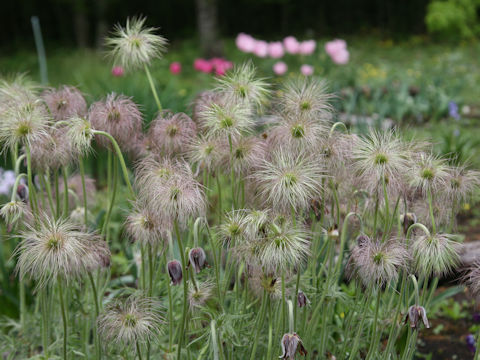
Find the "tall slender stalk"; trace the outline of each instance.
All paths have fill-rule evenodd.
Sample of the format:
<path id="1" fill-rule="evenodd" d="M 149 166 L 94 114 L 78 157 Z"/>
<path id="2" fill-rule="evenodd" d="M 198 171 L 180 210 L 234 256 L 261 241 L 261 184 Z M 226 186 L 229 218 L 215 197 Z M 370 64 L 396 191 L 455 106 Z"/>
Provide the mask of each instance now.
<path id="1" fill-rule="evenodd" d="M 27 180 L 29 192 L 32 201 L 31 202 L 32 211 L 34 215 L 36 221 L 38 221 L 38 215 L 39 217 L 38 209 L 38 205 L 36 195 L 36 190 L 33 183 L 32 167 L 31 160 L 31 155 L 30 148 L 28 143 L 25 144 L 25 149 L 27 160 Z"/>
<path id="2" fill-rule="evenodd" d="M 158 108 L 158 111 L 161 112 L 162 110 L 162 106 L 160 101 L 156 90 L 155 87 L 152 76 L 151 75 L 147 65 L 145 65 L 144 68 L 150 85 L 154 98 Z"/>
<path id="3" fill-rule="evenodd" d="M 184 332 L 186 320 L 187 312 L 188 290 L 187 278 L 188 274 L 187 273 L 185 255 L 185 251 L 180 234 L 177 218 L 174 221 L 174 226 L 180 253 L 182 265 L 183 279 L 184 294 L 183 299 L 183 305 L 181 325 L 178 345 L 177 348 L 177 359 L 181 359 L 181 351 L 183 343 Z"/>
<path id="4" fill-rule="evenodd" d="M 86 229 L 88 226 L 88 221 L 87 200 L 86 186 L 85 177 L 84 160 L 82 157 L 79 161 L 79 167 L 81 179 L 83 196 L 84 217 L 84 221 Z"/>
<path id="5" fill-rule="evenodd" d="M 59 275 L 57 280 L 58 284 L 58 289 L 61 308 L 61 313 L 64 332 L 63 341 L 63 359 L 66 360 L 67 358 L 67 350 L 68 328 L 68 322 L 66 308 L 65 300 L 63 292 L 63 287 L 62 280 L 60 276 Z"/>

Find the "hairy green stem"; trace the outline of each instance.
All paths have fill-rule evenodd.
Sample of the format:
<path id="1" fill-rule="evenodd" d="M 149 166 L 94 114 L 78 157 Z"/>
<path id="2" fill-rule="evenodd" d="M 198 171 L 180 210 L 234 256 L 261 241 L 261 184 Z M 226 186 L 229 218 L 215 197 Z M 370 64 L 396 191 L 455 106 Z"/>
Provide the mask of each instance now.
<path id="1" fill-rule="evenodd" d="M 61 308 L 61 313 L 64 332 L 63 337 L 63 359 L 66 360 L 67 358 L 67 350 L 68 328 L 68 322 L 66 308 L 65 300 L 63 292 L 63 287 L 62 280 L 60 276 L 59 275 L 57 279 L 58 285 L 59 297 Z"/>
<path id="2" fill-rule="evenodd" d="M 86 229 L 88 226 L 88 219 L 87 204 L 87 200 L 86 185 L 85 178 L 84 159 L 80 157 L 79 163 L 79 167 L 81 179 L 83 196 L 84 217 L 84 221 Z"/>
<path id="3" fill-rule="evenodd" d="M 187 314 L 188 290 L 187 277 L 187 273 L 185 255 L 185 250 L 182 241 L 180 233 L 177 218 L 174 221 L 174 226 L 180 253 L 182 265 L 183 279 L 183 285 L 184 289 L 182 317 L 180 331 L 179 339 L 177 349 L 177 359 L 179 360 L 181 357 L 181 351 L 183 343 L 184 332 Z"/>
<path id="4" fill-rule="evenodd" d="M 159 112 L 163 111 L 162 110 L 162 106 L 160 101 L 156 90 L 155 87 L 152 76 L 151 75 L 147 65 L 144 65 L 144 67 L 149 83 Z"/>

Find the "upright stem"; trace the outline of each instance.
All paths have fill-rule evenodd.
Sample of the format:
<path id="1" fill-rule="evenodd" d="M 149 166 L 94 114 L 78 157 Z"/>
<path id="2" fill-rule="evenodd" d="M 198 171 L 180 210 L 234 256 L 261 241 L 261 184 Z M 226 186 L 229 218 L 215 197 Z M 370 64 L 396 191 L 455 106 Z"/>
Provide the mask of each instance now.
<path id="1" fill-rule="evenodd" d="M 79 167 L 82 185 L 83 197 L 84 217 L 85 226 L 87 229 L 88 225 L 88 221 L 87 202 L 87 196 L 86 189 L 85 176 L 84 161 L 82 157 L 79 161 Z"/>
<path id="2" fill-rule="evenodd" d="M 254 340 L 250 357 L 250 360 L 254 360 L 256 355 L 256 351 L 258 343 L 260 333 L 263 327 L 264 318 L 265 318 L 267 304 L 268 300 L 266 292 L 264 290 L 264 294 L 262 298 L 262 302 L 260 311 L 258 315 L 259 316 L 258 321 L 258 323 L 256 327 L 256 334 Z"/>
<path id="3" fill-rule="evenodd" d="M 184 294 L 183 301 L 183 307 L 180 334 L 177 350 L 177 359 L 180 360 L 181 358 L 181 352 L 183 340 L 186 319 L 187 311 L 188 292 L 187 275 L 185 255 L 185 251 L 180 234 L 177 218 L 174 221 L 174 226 L 175 230 L 181 258 L 182 265 L 183 279 Z"/>
<path id="4" fill-rule="evenodd" d="M 378 315 L 380 304 L 381 293 L 380 289 L 377 289 L 377 296 L 376 300 L 374 317 L 373 324 L 372 334 L 372 338 L 369 351 L 367 355 L 367 360 L 372 358 L 372 357 L 376 350 L 377 344 L 377 336 L 381 336 L 377 334 L 377 329 Z"/>
<path id="5" fill-rule="evenodd" d="M 140 342 L 136 341 L 136 347 L 137 355 L 139 360 L 142 360 L 141 352 L 139 343 Z"/>
<path id="6" fill-rule="evenodd" d="M 430 187 L 427 190 L 427 195 L 428 199 L 429 209 L 432 226 L 432 230 L 433 234 L 436 234 L 436 225 L 434 217 L 433 204 L 433 199 Z"/>
<path id="7" fill-rule="evenodd" d="M 112 178 L 113 186 L 111 192 L 111 196 L 109 206 L 107 210 L 107 212 L 105 216 L 105 220 L 102 229 L 101 234 L 104 235 L 108 233 L 108 227 L 110 220 L 112 211 L 115 201 L 117 190 L 117 185 L 118 181 L 117 177 L 118 169 L 118 165 L 116 160 L 114 160 L 113 163 L 113 171 Z M 108 235 L 106 238 L 108 243 Z"/>
<path id="8" fill-rule="evenodd" d="M 41 290 L 40 299 L 41 304 L 42 324 L 42 341 L 43 351 L 45 359 L 49 360 L 48 345 L 49 347 L 48 341 L 49 343 L 48 328 L 48 323 L 50 319 L 49 320 L 48 313 L 48 295 L 46 287 L 45 289 Z"/>
<path id="9" fill-rule="evenodd" d="M 97 319 L 100 311 L 98 295 L 95 283 L 95 281 L 90 271 L 88 271 L 88 277 L 92 288 L 93 298 L 94 296 L 95 312 L 95 319 Z M 97 354 L 97 359 L 100 360 L 102 355 L 101 354 L 101 347 L 99 341 L 96 325 L 96 321 L 95 321 L 93 334 L 94 338 L 96 354 Z"/>
<path id="10" fill-rule="evenodd" d="M 27 142 L 25 145 L 26 156 L 27 158 L 27 178 L 29 193 L 32 200 L 31 203 L 32 210 L 35 217 L 36 221 L 38 221 L 38 206 L 36 196 L 36 190 L 33 183 L 32 169 L 30 148 Z"/>
<path id="11" fill-rule="evenodd" d="M 154 98 L 158 108 L 158 111 L 161 112 L 162 110 L 162 106 L 157 93 L 154 85 L 152 76 L 151 75 L 147 65 L 145 65 L 144 68 L 150 85 Z"/>
<path id="12" fill-rule="evenodd" d="M 217 337 L 216 330 L 216 324 L 215 320 L 211 320 L 210 326 L 211 328 L 212 348 L 213 347 L 214 360 L 219 360 L 219 353 Z"/>
<path id="13" fill-rule="evenodd" d="M 217 172 L 216 176 L 216 180 L 218 195 L 218 221 L 219 225 L 221 223 L 222 215 L 222 194 L 220 180 L 220 173 Z"/>
<path id="14" fill-rule="evenodd" d="M 474 357 L 474 360 L 479 360 L 480 358 L 480 326 L 477 331 L 475 339 L 476 341 L 476 349 Z"/>
<path id="15" fill-rule="evenodd" d="M 63 179 L 64 185 L 64 189 L 63 214 L 66 219 L 68 216 L 69 205 L 68 176 L 68 171 L 66 166 L 64 166 L 62 170 Z"/>
<path id="16" fill-rule="evenodd" d="M 58 219 L 60 216 L 60 210 L 61 212 L 60 205 L 60 201 L 59 182 L 59 177 L 58 170 L 55 170 L 54 176 L 55 186 L 56 207 L 56 218 Z"/>
<path id="17" fill-rule="evenodd" d="M 57 279 L 58 283 L 58 288 L 60 301 L 63 326 L 64 330 L 63 343 L 63 359 L 66 360 L 67 358 L 67 348 L 68 328 L 67 317 L 65 301 L 63 293 L 63 289 L 61 277 L 59 275 Z"/>
<path id="18" fill-rule="evenodd" d="M 173 304 L 171 290 L 170 279 L 168 273 L 168 271 L 166 271 L 166 278 L 168 298 L 169 303 L 168 312 L 169 334 L 169 353 L 171 350 L 173 339 Z M 166 252 L 167 254 L 166 248 L 163 252 L 165 267 L 167 266 L 167 257 Z"/>
<path id="19" fill-rule="evenodd" d="M 233 147 L 231 135 L 228 135 L 228 139 L 230 152 L 230 157 L 231 177 L 231 189 L 233 205 L 234 209 L 236 208 L 236 204 L 235 187 L 235 181 L 234 164 Z"/>

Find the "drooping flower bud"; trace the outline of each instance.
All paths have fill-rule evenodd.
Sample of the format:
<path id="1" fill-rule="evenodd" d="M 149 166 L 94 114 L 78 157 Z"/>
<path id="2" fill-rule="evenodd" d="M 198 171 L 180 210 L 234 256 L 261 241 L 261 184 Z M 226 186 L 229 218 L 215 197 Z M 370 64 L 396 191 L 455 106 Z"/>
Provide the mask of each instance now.
<path id="1" fill-rule="evenodd" d="M 306 296 L 303 291 L 299 291 L 298 293 L 297 300 L 297 304 L 299 308 L 306 306 L 310 304 L 310 302 Z"/>
<path id="2" fill-rule="evenodd" d="M 29 190 L 27 186 L 23 184 L 19 184 L 17 190 L 17 195 L 23 202 L 27 203 L 29 198 Z"/>
<path id="3" fill-rule="evenodd" d="M 425 308 L 421 306 L 415 305 L 413 305 L 409 308 L 407 318 L 410 322 L 410 327 L 413 329 L 418 330 L 420 323 L 421 320 L 423 323 L 426 328 L 430 328 L 430 325 L 427 316 Z"/>
<path id="4" fill-rule="evenodd" d="M 358 246 L 361 247 L 365 244 L 369 242 L 370 240 L 370 239 L 367 235 L 363 234 L 362 234 L 358 236 L 356 240 Z"/>
<path id="5" fill-rule="evenodd" d="M 291 334 L 287 333 L 282 337 L 281 343 L 282 351 L 282 355 L 278 358 L 283 359 L 294 360 L 297 352 L 301 355 L 307 356 L 307 352 L 303 345 L 302 341 L 296 332 Z"/>
<path id="6" fill-rule="evenodd" d="M 413 213 L 408 212 L 402 215 L 401 216 L 401 223 L 403 227 L 404 233 L 406 236 L 409 227 L 417 222 L 417 218 L 415 214 Z"/>
<path id="7" fill-rule="evenodd" d="M 199 273 L 206 265 L 206 256 L 205 252 L 202 248 L 198 247 L 199 248 L 194 248 L 189 251 L 189 262 L 194 268 L 196 273 Z"/>
<path id="8" fill-rule="evenodd" d="M 173 260 L 168 262 L 167 267 L 169 275 L 171 279 L 171 284 L 174 285 L 179 285 L 183 278 L 182 266 L 178 260 Z"/>

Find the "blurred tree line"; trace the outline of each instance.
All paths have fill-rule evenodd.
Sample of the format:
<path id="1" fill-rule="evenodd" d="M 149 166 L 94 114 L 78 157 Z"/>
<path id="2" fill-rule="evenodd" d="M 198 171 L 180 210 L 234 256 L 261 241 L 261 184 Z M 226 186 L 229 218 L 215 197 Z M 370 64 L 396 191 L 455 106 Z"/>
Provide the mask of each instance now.
<path id="1" fill-rule="evenodd" d="M 216 0 L 35 0 L 3 0 L 0 15 L 0 42 L 3 52 L 16 49 L 23 46 L 32 48 L 33 40 L 30 19 L 33 14 L 40 18 L 43 35 L 47 44 L 70 47 L 97 47 L 101 45 L 101 41 L 113 24 L 125 21 L 126 17 L 134 15 L 147 15 L 149 25 L 160 27 L 160 32 L 173 41 L 184 38 L 199 37 L 202 41 L 206 53 L 215 53 L 222 50 L 217 39 L 226 36 L 234 36 L 239 32 L 245 32 L 268 39 L 276 39 L 291 34 L 301 36 L 339 36 L 351 34 L 377 33 L 383 36 L 396 38 L 425 32 L 425 15 L 429 0 Z"/>

